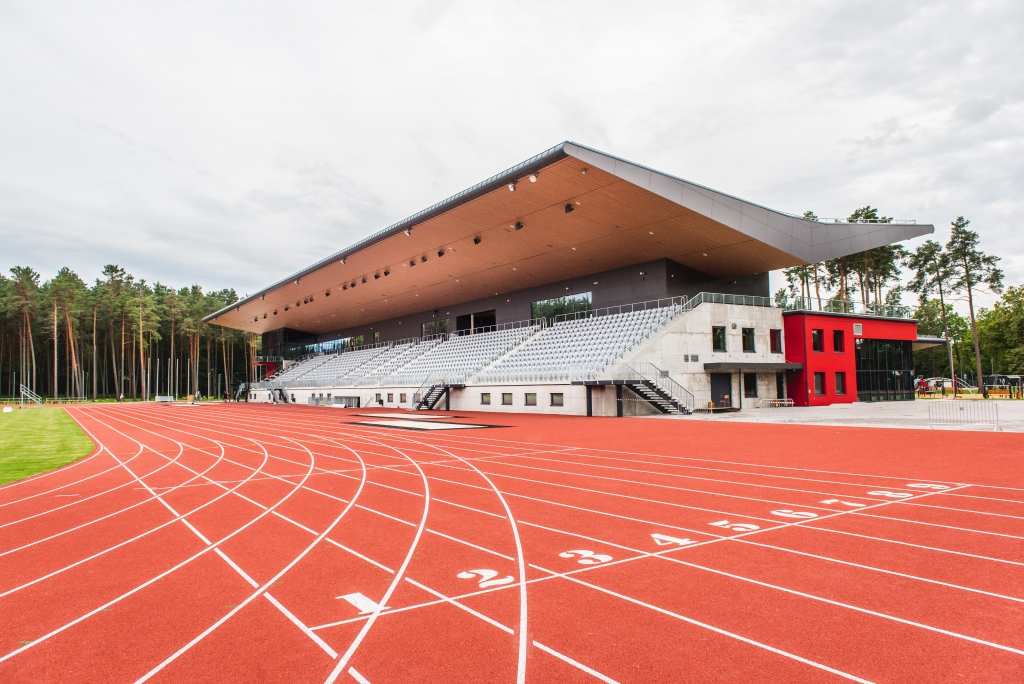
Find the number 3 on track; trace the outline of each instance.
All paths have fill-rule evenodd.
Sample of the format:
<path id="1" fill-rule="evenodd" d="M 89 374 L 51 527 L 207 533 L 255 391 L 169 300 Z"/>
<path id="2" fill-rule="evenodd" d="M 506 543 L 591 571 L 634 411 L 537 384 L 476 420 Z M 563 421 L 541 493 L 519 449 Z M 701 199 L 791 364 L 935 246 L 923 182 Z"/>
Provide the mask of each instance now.
<path id="1" fill-rule="evenodd" d="M 911 483 L 906 485 L 907 487 L 912 488 L 918 489 L 937 490 L 945 490 L 950 488 L 949 486 L 936 484 L 916 483 Z"/>
<path id="2" fill-rule="evenodd" d="M 578 564 L 593 565 L 607 562 L 612 560 L 612 556 L 604 554 L 597 554 L 588 550 L 573 550 L 559 553 L 561 558 L 573 558 L 579 556 Z"/>
<path id="3" fill-rule="evenodd" d="M 479 588 L 488 588 L 494 586 L 500 586 L 509 584 L 515 581 L 512 576 L 507 576 L 503 578 L 494 579 L 499 573 L 496 571 L 488 569 L 477 569 L 458 573 L 457 577 L 463 579 L 473 579 L 479 575 Z"/>
<path id="4" fill-rule="evenodd" d="M 818 517 L 817 513 L 806 511 L 795 511 L 787 509 L 773 510 L 772 514 L 780 517 L 802 519 L 809 519 Z"/>

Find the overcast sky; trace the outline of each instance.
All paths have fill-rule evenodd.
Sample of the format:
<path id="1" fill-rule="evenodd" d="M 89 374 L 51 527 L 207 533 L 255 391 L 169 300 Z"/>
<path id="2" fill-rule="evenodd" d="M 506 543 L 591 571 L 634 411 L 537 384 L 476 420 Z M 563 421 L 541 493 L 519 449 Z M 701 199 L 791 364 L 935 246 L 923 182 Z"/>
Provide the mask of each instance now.
<path id="1" fill-rule="evenodd" d="M 0 2 L 0 269 L 31 264 L 47 278 L 66 264 L 91 283 L 105 263 L 117 263 L 149 281 L 251 292 L 567 138 L 778 210 L 839 218 L 868 203 L 890 216 L 935 224 L 942 242 L 954 217 L 966 215 L 988 252 L 1000 255 L 1009 284 L 1024 283 L 1024 238 L 1018 222 L 1024 211 L 1024 15 L 1019 2 L 621 2 L 442 2 L 372 3 L 306 2 L 64 2 Z"/>

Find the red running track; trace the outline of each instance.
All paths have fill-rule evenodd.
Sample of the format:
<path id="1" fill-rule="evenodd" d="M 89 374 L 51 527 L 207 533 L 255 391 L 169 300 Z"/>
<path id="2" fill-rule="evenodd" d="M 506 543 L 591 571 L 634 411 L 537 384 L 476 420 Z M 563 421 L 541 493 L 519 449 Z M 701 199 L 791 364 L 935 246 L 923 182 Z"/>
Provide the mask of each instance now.
<path id="1" fill-rule="evenodd" d="M 430 412 L 431 419 L 498 427 L 423 431 L 372 425 L 384 411 L 264 405 L 79 406 L 68 411 L 99 447 L 93 455 L 56 471 L 0 488 L 0 682 L 655 682 L 695 681 L 1024 682 L 1024 440 L 1020 435 L 688 421 Z"/>

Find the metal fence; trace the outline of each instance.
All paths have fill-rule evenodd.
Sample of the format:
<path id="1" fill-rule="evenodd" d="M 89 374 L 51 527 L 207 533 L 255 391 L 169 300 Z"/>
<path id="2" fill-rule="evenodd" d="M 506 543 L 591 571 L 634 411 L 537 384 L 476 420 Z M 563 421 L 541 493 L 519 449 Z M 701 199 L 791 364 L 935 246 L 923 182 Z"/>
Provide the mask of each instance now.
<path id="1" fill-rule="evenodd" d="M 795 412 L 794 403 L 793 399 L 763 399 L 759 401 L 759 420 L 767 422 L 788 422 L 793 420 Z"/>
<path id="2" fill-rule="evenodd" d="M 984 400 L 930 400 L 928 407 L 928 418 L 929 426 L 933 428 L 939 426 L 968 426 L 990 428 L 995 431 L 999 431 L 998 407 L 997 403 Z"/>

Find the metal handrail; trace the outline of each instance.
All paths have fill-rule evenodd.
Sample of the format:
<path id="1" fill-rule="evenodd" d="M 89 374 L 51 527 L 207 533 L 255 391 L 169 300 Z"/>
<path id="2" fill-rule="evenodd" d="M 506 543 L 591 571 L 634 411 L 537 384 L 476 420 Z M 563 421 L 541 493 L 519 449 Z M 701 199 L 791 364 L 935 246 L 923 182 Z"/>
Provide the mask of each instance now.
<path id="1" fill-rule="evenodd" d="M 806 297 L 790 297 L 786 296 L 781 301 L 783 309 L 793 311 L 814 311 L 830 313 L 855 314 L 891 318 L 911 319 L 913 312 L 910 306 L 895 305 L 866 304 L 849 300 L 829 299 Z"/>
<path id="2" fill-rule="evenodd" d="M 644 379 L 651 381 L 679 402 L 684 404 L 686 408 L 692 410 L 696 404 L 694 395 L 688 390 L 670 377 L 669 373 L 648 362 L 635 362 L 625 364 L 626 367 L 631 369 L 637 373 Z"/>
<path id="3" fill-rule="evenodd" d="M 20 384 L 20 401 L 21 405 L 24 405 L 26 399 L 41 406 L 44 404 L 43 399 L 29 388 L 23 384 Z"/>

